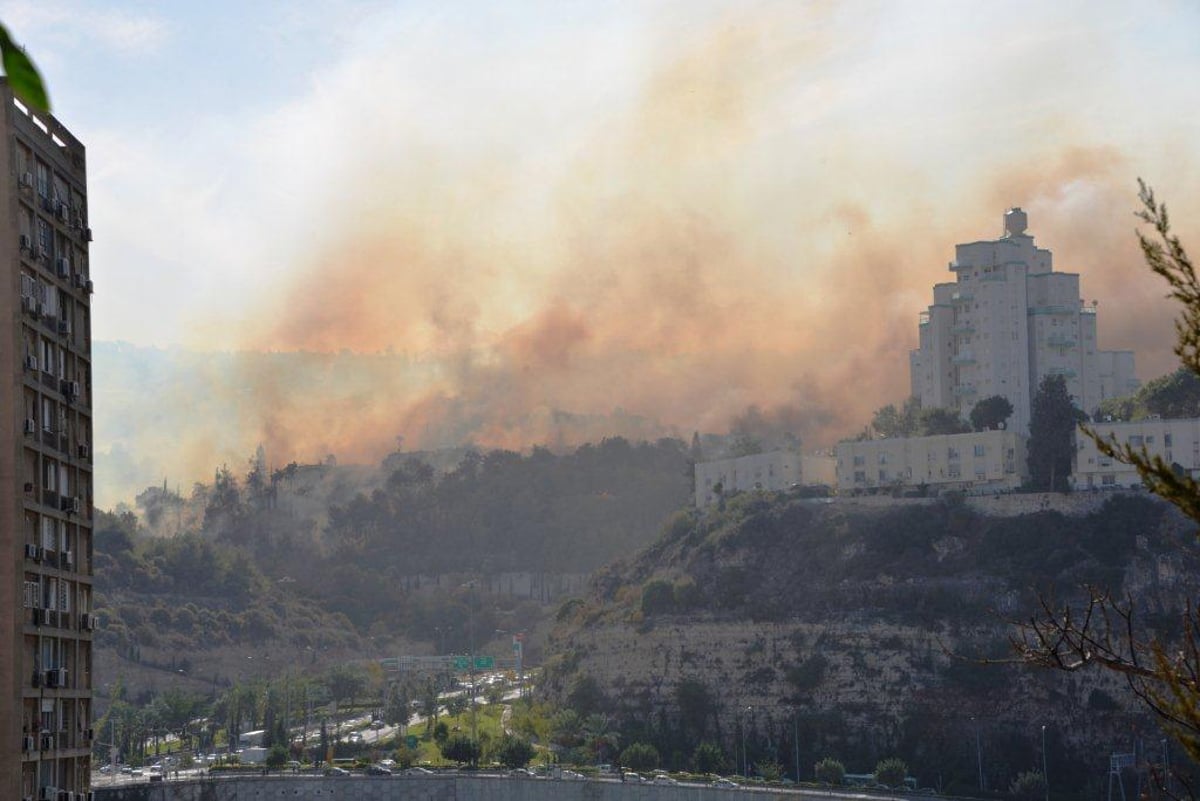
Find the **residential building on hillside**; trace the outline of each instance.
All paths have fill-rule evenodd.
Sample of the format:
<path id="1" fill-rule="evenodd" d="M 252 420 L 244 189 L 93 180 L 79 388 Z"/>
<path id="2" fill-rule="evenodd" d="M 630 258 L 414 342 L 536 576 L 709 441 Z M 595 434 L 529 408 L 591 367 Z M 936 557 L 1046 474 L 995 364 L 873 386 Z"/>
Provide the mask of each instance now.
<path id="1" fill-rule="evenodd" d="M 0 220 L 8 232 L 0 238 L 0 251 L 8 274 L 0 286 L 0 400 L 10 416 L 0 424 L 0 554 L 7 568 L 0 575 L 5 611 L 0 617 L 0 688 L 0 799 L 88 799 L 93 728 L 92 686 L 94 614 L 92 608 L 92 441 L 89 241 L 85 149 L 53 116 L 30 111 L 16 99 L 7 83 L 0 81 L 3 182 L 0 192 Z"/>
<path id="2" fill-rule="evenodd" d="M 836 477 L 833 457 L 802 454 L 794 450 L 779 450 L 770 452 L 697 463 L 695 467 L 695 503 L 699 509 L 717 501 L 720 494 L 754 490 L 774 491 L 809 485 L 832 485 Z"/>
<path id="3" fill-rule="evenodd" d="M 1145 448 L 1148 455 L 1157 456 L 1191 476 L 1200 478 L 1200 419 L 1168 419 L 1154 418 L 1131 422 L 1110 422 L 1089 424 L 1091 428 L 1104 438 L 1137 448 Z M 1071 480 L 1075 489 L 1132 487 L 1142 486 L 1142 481 L 1136 470 L 1131 466 L 1100 453 L 1094 441 L 1081 431 L 1076 432 L 1076 447 Z"/>
<path id="4" fill-rule="evenodd" d="M 939 490 L 960 490 L 983 493 L 1009 491 L 1020 487 L 1027 479 L 1026 437 L 1014 430 L 989 430 L 980 432 L 908 438 L 892 438 L 842 442 L 837 447 L 837 487 L 839 494 L 893 492 L 922 487 Z"/>
<path id="5" fill-rule="evenodd" d="M 1027 231 L 1027 215 L 1018 207 L 1006 212 L 1002 238 L 956 245 L 956 259 L 948 264 L 956 280 L 934 285 L 933 302 L 919 317 L 919 347 L 910 354 L 911 393 L 926 407 L 954 408 L 965 419 L 977 401 L 996 394 L 1007 398 L 1015 408 L 1007 427 L 1022 433 L 1028 432 L 1031 400 L 1044 376 L 1063 375 L 1076 406 L 1091 414 L 1105 398 L 1126 395 L 1137 388 L 1133 352 L 1099 350 L 1096 303 L 1086 304 L 1081 298 L 1078 274 L 1054 272 L 1051 251 L 1037 247 Z"/>

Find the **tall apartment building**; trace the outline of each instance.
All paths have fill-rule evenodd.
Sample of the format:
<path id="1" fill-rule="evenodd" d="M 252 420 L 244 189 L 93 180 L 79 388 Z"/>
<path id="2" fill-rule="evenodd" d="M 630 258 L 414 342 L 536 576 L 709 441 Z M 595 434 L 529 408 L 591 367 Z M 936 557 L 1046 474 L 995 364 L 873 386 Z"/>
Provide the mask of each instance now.
<path id="1" fill-rule="evenodd" d="M 0 405 L 10 416 L 0 422 L 0 584 L 5 599 L 0 626 L 0 799 L 71 801 L 88 798 L 92 728 L 92 461 L 89 241 L 84 147 L 52 116 L 32 112 L 16 99 L 7 83 L 0 82 L 0 122 L 3 138 L 0 196 L 0 255 L 5 269 L 0 287 Z"/>
<path id="2" fill-rule="evenodd" d="M 956 245 L 956 259 L 948 265 L 956 280 L 934 285 L 934 300 L 919 320 L 919 348 L 910 353 L 911 392 L 926 407 L 953 408 L 966 418 L 977 401 L 996 394 L 1007 398 L 1015 409 L 1008 428 L 1025 434 L 1028 430 L 1031 400 L 1044 376 L 1063 375 L 1076 406 L 1091 414 L 1105 398 L 1127 395 L 1137 388 L 1132 351 L 1102 351 L 1098 348 L 1096 303 L 1085 304 L 1080 295 L 1078 274 L 1053 272 L 1051 251 L 1037 247 L 1027 231 L 1027 215 L 1017 207 L 1006 212 L 1002 238 Z"/>

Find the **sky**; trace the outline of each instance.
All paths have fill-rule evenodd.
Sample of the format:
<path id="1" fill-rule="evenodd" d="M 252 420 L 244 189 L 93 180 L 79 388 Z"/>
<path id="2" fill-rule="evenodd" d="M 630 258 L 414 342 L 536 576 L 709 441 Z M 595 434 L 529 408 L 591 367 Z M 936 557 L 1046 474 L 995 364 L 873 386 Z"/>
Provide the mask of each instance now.
<path id="1" fill-rule="evenodd" d="M 949 280 L 954 243 L 999 237 L 1005 208 L 1024 207 L 1037 243 L 1054 251 L 1056 269 L 1080 273 L 1085 300 L 1098 300 L 1101 347 L 1135 350 L 1143 380 L 1173 370 L 1171 304 L 1141 262 L 1134 237 L 1137 177 L 1144 177 L 1169 204 L 1184 242 L 1198 242 L 1200 7 L 1191 2 L 707 2 L 74 2 L 0 2 L 0 17 L 44 73 L 56 115 L 88 148 L 95 339 L 153 348 L 379 355 L 350 393 L 312 370 L 261 370 L 255 358 L 210 385 L 236 409 L 235 437 L 215 439 L 210 420 L 186 419 L 186 399 L 162 398 L 179 411 L 177 465 L 146 457 L 147 484 L 167 469 L 186 480 L 206 476 L 218 462 L 240 463 L 262 441 L 276 463 L 325 455 L 370 462 L 403 442 L 409 447 L 569 445 L 608 434 L 723 432 L 749 412 L 825 446 L 862 428 L 875 408 L 908 395 L 907 357 L 935 282 Z M 152 434 L 118 443 L 103 423 L 130 411 L 97 404 L 97 450 L 162 451 Z"/>

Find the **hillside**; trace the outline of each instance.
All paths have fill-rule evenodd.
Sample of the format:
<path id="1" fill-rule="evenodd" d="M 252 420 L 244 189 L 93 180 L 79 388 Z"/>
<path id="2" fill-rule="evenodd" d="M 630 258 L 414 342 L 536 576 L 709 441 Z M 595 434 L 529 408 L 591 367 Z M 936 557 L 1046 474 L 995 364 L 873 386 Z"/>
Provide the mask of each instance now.
<path id="1" fill-rule="evenodd" d="M 540 645 L 538 625 L 564 596 L 581 591 L 589 571 L 652 542 L 663 519 L 686 502 L 690 489 L 688 449 L 678 440 L 638 443 L 612 438 L 559 455 L 541 448 L 525 455 L 509 451 L 465 452 L 447 469 L 439 470 L 428 454 L 394 453 L 377 468 L 292 464 L 270 472 L 253 459 L 245 476 L 219 468 L 211 484 L 197 484 L 187 497 L 165 487 L 150 487 L 138 495 L 137 512 L 100 513 L 96 522 L 95 588 L 98 615 L 97 688 L 121 677 L 140 694 L 185 680 L 199 690 L 286 669 L 317 670 L 332 663 L 405 654 L 464 652 L 472 645 L 504 654 L 509 644 L 495 631 L 531 631 L 526 652 L 535 659 Z"/>
<path id="2" fill-rule="evenodd" d="M 1008 658 L 1009 622 L 1034 610 L 1038 595 L 1072 599 L 1089 582 L 1129 594 L 1167 632 L 1192 593 L 1198 564 L 1193 532 L 1164 503 L 1141 494 L 1112 496 L 1091 512 L 1071 516 L 1048 510 L 1015 515 L 987 515 L 960 499 L 880 505 L 743 495 L 706 516 L 680 513 L 665 527 L 661 539 L 634 559 L 599 572 L 588 595 L 561 605 L 543 690 L 553 702 L 610 714 L 626 741 L 652 741 L 669 761 L 686 762 L 699 742 L 711 739 L 732 757 L 746 740 L 751 763 L 780 761 L 790 771 L 798 738 L 802 769 L 825 756 L 838 757 L 853 772 L 869 772 L 880 758 L 900 755 L 923 783 L 958 792 L 977 790 L 980 761 L 989 787 L 1004 789 L 1018 771 L 1037 767 L 1042 724 L 1059 787 L 1095 790 L 1103 785 L 1108 752 L 1129 750 L 1132 724 L 1158 740 L 1157 728 L 1127 704 L 1128 690 L 1109 675 L 1040 673 L 1014 665 L 979 665 L 979 657 Z"/>

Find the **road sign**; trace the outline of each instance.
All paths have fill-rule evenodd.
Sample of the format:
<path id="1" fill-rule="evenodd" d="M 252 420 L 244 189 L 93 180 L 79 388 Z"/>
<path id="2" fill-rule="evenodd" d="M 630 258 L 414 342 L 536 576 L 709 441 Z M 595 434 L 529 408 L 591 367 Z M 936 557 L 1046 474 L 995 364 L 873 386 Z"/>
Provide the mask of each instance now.
<path id="1" fill-rule="evenodd" d="M 476 656 L 474 662 L 475 669 L 492 669 L 495 665 L 494 657 L 490 656 Z"/>
<path id="2" fill-rule="evenodd" d="M 470 661 L 469 657 L 463 656 L 454 656 L 454 669 L 465 670 L 470 669 Z"/>

